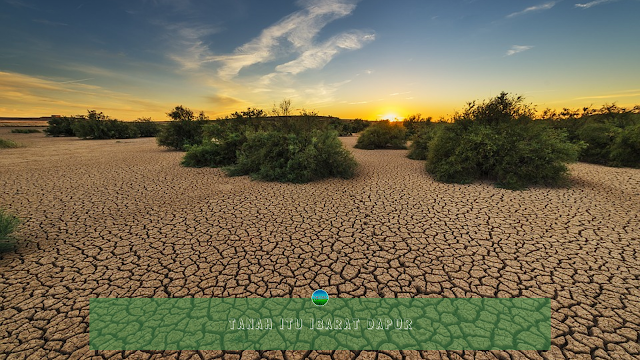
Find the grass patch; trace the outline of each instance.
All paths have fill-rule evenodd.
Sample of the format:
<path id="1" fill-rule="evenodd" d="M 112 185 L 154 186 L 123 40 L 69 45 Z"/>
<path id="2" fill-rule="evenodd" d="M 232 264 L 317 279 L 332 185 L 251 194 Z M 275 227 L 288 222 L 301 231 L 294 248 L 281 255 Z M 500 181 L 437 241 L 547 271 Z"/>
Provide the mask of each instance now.
<path id="1" fill-rule="evenodd" d="M 0 148 L 16 148 L 21 147 L 23 146 L 13 141 L 5 139 L 1 139 L 0 137 Z"/>
<path id="2" fill-rule="evenodd" d="M 17 228 L 21 221 L 15 216 L 10 214 L 3 209 L 0 208 L 0 252 L 5 251 L 11 250 L 15 248 L 15 243 L 16 239 L 13 237 L 13 233 Z"/>
<path id="3" fill-rule="evenodd" d="M 41 133 L 41 131 L 37 129 L 13 129 L 12 128 L 11 133 L 14 133 L 29 134 L 34 133 Z"/>

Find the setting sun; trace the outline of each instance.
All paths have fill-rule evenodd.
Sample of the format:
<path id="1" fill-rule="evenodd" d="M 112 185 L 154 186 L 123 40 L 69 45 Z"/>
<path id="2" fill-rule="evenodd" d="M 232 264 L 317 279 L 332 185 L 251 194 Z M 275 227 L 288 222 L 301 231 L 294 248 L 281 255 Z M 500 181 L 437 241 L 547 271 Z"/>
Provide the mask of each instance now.
<path id="1" fill-rule="evenodd" d="M 387 113 L 387 114 L 379 116 L 379 119 L 382 120 L 388 120 L 393 122 L 398 121 L 402 121 L 403 119 L 403 117 L 395 113 Z"/>

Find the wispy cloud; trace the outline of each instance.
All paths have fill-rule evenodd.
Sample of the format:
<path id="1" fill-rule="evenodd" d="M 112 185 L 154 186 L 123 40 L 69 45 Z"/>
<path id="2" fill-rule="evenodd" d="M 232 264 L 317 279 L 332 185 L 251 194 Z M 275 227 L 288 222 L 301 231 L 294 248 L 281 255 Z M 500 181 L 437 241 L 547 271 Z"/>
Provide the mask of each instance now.
<path id="1" fill-rule="evenodd" d="M 323 82 L 314 86 L 308 88 L 304 90 L 305 95 L 304 97 L 308 106 L 322 107 L 329 106 L 335 102 L 335 92 L 339 90 L 339 88 L 346 84 L 351 82 L 353 80 L 350 79 L 339 82 L 327 84 Z"/>
<path id="2" fill-rule="evenodd" d="M 279 55 L 295 53 L 302 54 L 295 60 L 278 66 L 276 70 L 285 73 L 296 74 L 305 70 L 325 66 L 341 49 L 356 49 L 361 47 L 363 43 L 373 40 L 375 35 L 369 32 L 357 31 L 351 31 L 339 34 L 321 44 L 315 44 L 314 40 L 318 33 L 329 23 L 335 20 L 350 15 L 356 7 L 357 1 L 349 0 L 326 0 L 316 1 L 307 0 L 297 2 L 304 8 L 287 16 L 273 25 L 263 30 L 258 37 L 236 49 L 233 54 L 212 57 L 210 61 L 220 61 L 222 65 L 217 72 L 222 79 L 229 79 L 235 77 L 242 69 L 252 65 L 273 60 Z"/>
<path id="3" fill-rule="evenodd" d="M 34 19 L 31 21 L 38 23 L 46 25 L 55 26 L 68 26 L 68 24 L 59 22 L 55 22 L 47 20 L 41 19 Z"/>
<path id="4" fill-rule="evenodd" d="M 241 70 L 256 64 L 263 63 L 298 54 L 296 59 L 277 65 L 273 74 L 263 76 L 263 83 L 267 83 L 278 75 L 295 75 L 310 69 L 321 68 L 331 61 L 339 52 L 357 49 L 376 38 L 372 31 L 353 30 L 340 33 L 321 43 L 316 43 L 315 39 L 321 30 L 332 21 L 348 16 L 353 12 L 359 0 L 299 0 L 297 4 L 303 8 L 286 16 L 274 24 L 262 30 L 259 36 L 237 48 L 231 54 L 214 54 L 203 39 L 216 32 L 209 28 L 195 28 L 191 25 L 181 24 L 165 27 L 178 35 L 178 39 L 174 41 L 175 48 L 169 57 L 180 64 L 185 69 L 197 69 L 206 63 L 220 63 L 216 73 L 222 80 L 229 80 L 237 76 Z"/>
<path id="5" fill-rule="evenodd" d="M 353 30 L 335 36 L 323 43 L 315 46 L 311 46 L 311 48 L 303 52 L 298 58 L 294 60 L 276 67 L 276 71 L 283 73 L 296 74 L 309 69 L 317 69 L 323 67 L 332 60 L 332 58 L 342 50 L 351 50 L 360 49 L 365 43 L 375 40 L 375 35 L 362 32 L 362 31 Z"/>
<path id="6" fill-rule="evenodd" d="M 581 4 L 577 3 L 575 5 L 576 8 L 582 8 L 584 9 L 589 8 L 593 6 L 599 5 L 611 2 L 618 1 L 616 0 L 596 0 L 590 2 Z"/>
<path id="7" fill-rule="evenodd" d="M 180 64 L 185 69 L 198 69 L 202 63 L 210 60 L 213 55 L 208 46 L 201 38 L 217 33 L 221 29 L 214 27 L 201 25 L 201 26 L 185 23 L 180 23 L 176 24 L 161 24 L 175 35 L 174 40 L 174 51 L 168 57 Z"/>
<path id="8" fill-rule="evenodd" d="M 506 16 L 507 18 L 511 18 L 529 13 L 533 12 L 537 12 L 550 9 L 554 7 L 556 3 L 556 1 L 552 1 L 550 2 L 544 3 L 542 4 L 529 7 L 521 11 L 517 12 L 515 12 Z"/>
<path id="9" fill-rule="evenodd" d="M 80 83 L 89 79 L 58 81 L 17 73 L 0 71 L 0 107 L 6 108 L 8 112 L 25 115 L 29 113 L 36 114 L 45 114 L 50 111 L 55 111 L 64 114 L 83 113 L 87 109 L 96 108 L 102 111 L 115 110 L 129 114 L 142 111 L 155 112 L 166 104 L 135 97 L 130 94 L 109 90 L 99 86 Z"/>
<path id="10" fill-rule="evenodd" d="M 574 98 L 573 100 L 597 99 L 617 98 L 622 97 L 640 97 L 640 89 L 637 89 L 633 90 L 627 90 L 622 92 L 622 93 L 606 95 L 600 95 L 581 97 Z"/>
<path id="11" fill-rule="evenodd" d="M 38 8 L 36 6 L 26 2 L 22 0 L 5 0 L 5 2 L 15 7 L 21 7 L 28 8 L 36 10 L 38 10 Z"/>
<path id="12" fill-rule="evenodd" d="M 510 56 L 529 50 L 533 48 L 533 46 L 528 46 L 514 45 L 506 52 L 506 56 Z"/>
<path id="13" fill-rule="evenodd" d="M 310 70 L 323 68 L 340 54 L 358 49 L 375 40 L 375 32 L 365 29 L 347 29 L 324 35 L 323 31 L 329 23 L 353 14 L 360 0 L 297 0 L 299 9 L 283 17 L 276 22 L 261 29 L 254 38 L 226 53 L 217 53 L 211 44 L 219 39 L 223 24 L 214 27 L 191 22 L 173 23 L 156 21 L 155 23 L 167 30 L 169 52 L 165 55 L 178 64 L 181 70 L 187 70 L 194 80 L 208 88 L 214 88 L 217 95 L 203 99 L 210 105 L 220 112 L 222 108 L 232 110 L 243 104 L 261 107 L 270 107 L 275 98 L 290 98 L 297 106 L 321 108 L 335 102 L 341 87 L 353 80 L 337 79 L 329 77 L 318 82 L 309 83 L 309 79 L 300 75 Z M 370 74 L 374 71 L 366 69 L 362 74 Z"/>
<path id="14" fill-rule="evenodd" d="M 60 82 L 57 83 L 62 84 L 66 84 L 75 83 L 84 82 L 89 80 L 93 80 L 93 78 L 86 78 L 84 79 L 72 80 Z"/>
<path id="15" fill-rule="evenodd" d="M 241 100 L 228 96 L 217 94 L 216 95 L 206 96 L 205 99 L 212 105 L 218 107 L 228 107 L 239 106 L 237 105 L 244 103 Z"/>

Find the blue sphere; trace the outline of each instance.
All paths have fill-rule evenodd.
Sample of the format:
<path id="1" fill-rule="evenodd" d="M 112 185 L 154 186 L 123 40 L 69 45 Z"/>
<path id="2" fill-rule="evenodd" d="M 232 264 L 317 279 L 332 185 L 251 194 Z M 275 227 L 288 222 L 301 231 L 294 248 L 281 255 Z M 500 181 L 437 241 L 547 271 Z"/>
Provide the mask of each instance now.
<path id="1" fill-rule="evenodd" d="M 312 299 L 313 303 L 317 306 L 324 306 L 328 301 L 329 297 L 327 292 L 323 290 L 319 289 L 319 290 L 314 291 L 312 295 Z"/>

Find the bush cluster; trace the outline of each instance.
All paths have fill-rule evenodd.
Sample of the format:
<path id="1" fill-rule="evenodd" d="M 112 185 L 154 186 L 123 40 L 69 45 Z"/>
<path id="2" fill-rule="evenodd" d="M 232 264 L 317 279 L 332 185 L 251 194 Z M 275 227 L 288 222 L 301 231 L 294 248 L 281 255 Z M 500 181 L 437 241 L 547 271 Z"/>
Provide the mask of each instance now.
<path id="1" fill-rule="evenodd" d="M 200 145 L 203 141 L 203 127 L 209 120 L 202 111 L 197 118 L 191 110 L 182 106 L 177 106 L 167 115 L 173 120 L 162 127 L 156 138 L 158 145 L 175 150 L 183 151 L 192 146 Z"/>
<path id="2" fill-rule="evenodd" d="M 12 128 L 11 133 L 14 133 L 29 134 L 34 133 L 40 133 L 41 131 L 37 129 L 13 129 Z"/>
<path id="3" fill-rule="evenodd" d="M 406 149 L 406 131 L 401 123 L 392 123 L 388 121 L 379 121 L 367 127 L 359 137 L 355 146 L 356 148 L 369 150 L 378 149 Z"/>
<path id="4" fill-rule="evenodd" d="M 615 166 L 619 166 L 640 168 L 640 122 L 638 124 L 626 127 L 619 133 L 611 147 L 611 152 L 610 157 L 611 163 Z"/>
<path id="5" fill-rule="evenodd" d="M 370 123 L 367 121 L 360 119 L 349 120 L 345 120 L 337 118 L 330 118 L 328 126 L 328 129 L 336 131 L 338 134 L 338 136 L 351 136 L 355 133 L 359 133 L 368 127 Z"/>
<path id="6" fill-rule="evenodd" d="M 124 139 L 142 137 L 152 137 L 157 135 L 160 129 L 159 125 L 148 118 L 141 118 L 133 122 L 126 122 L 110 118 L 101 112 L 94 110 L 89 110 L 87 116 L 79 115 L 72 117 L 62 117 L 49 119 L 48 128 L 43 131 L 49 136 L 75 136 L 84 139 Z"/>
<path id="7" fill-rule="evenodd" d="M 72 126 L 73 131 L 76 136 L 83 139 L 125 139 L 138 137 L 139 134 L 136 128 L 125 122 L 109 118 L 101 112 L 99 113 L 94 110 L 90 110 L 86 118 L 77 118 L 74 122 Z"/>
<path id="8" fill-rule="evenodd" d="M 73 126 L 76 121 L 76 117 L 59 117 L 57 118 L 51 118 L 48 122 L 48 127 L 44 131 L 48 136 L 52 136 L 56 137 L 63 136 L 75 136 L 75 133 L 73 129 Z"/>
<path id="9" fill-rule="evenodd" d="M 161 129 L 158 123 L 151 120 L 151 118 L 140 118 L 135 121 L 128 124 L 132 127 L 139 137 L 156 137 L 159 133 Z"/>
<path id="10" fill-rule="evenodd" d="M 606 105 L 598 110 L 583 109 L 582 115 L 578 117 L 578 112 L 566 109 L 561 114 L 549 113 L 545 112 L 545 120 L 553 127 L 567 131 L 569 139 L 575 144 L 580 145 L 584 148 L 579 157 L 579 161 L 611 166 L 640 167 L 640 136 L 639 132 L 640 126 L 640 116 L 637 112 L 637 108 L 630 110 L 611 105 Z"/>
<path id="11" fill-rule="evenodd" d="M 233 132 L 227 134 L 223 137 L 215 139 L 210 138 L 206 140 L 201 144 L 188 147 L 182 162 L 182 166 L 195 167 L 221 167 L 235 164 L 237 160 L 237 152 L 246 141 L 246 137 L 244 133 Z"/>
<path id="12" fill-rule="evenodd" d="M 402 123 L 406 131 L 407 139 L 412 140 L 420 133 L 424 130 L 432 125 L 432 117 L 423 118 L 421 114 L 417 113 L 408 117 L 404 119 Z"/>
<path id="13" fill-rule="evenodd" d="M 464 113 L 455 115 L 453 123 L 440 126 L 421 151 L 426 152 L 426 169 L 438 181 L 461 183 L 467 183 L 480 179 L 489 179 L 495 181 L 498 186 L 510 189 L 522 189 L 534 184 L 549 185 L 556 185 L 564 183 L 568 170 L 565 163 L 577 160 L 580 147 L 568 141 L 566 133 L 552 128 L 542 122 L 533 121 L 533 108 L 523 103 L 523 97 L 512 97 L 504 92 L 496 97 L 479 105 L 474 102 L 470 103 Z"/>
<path id="14" fill-rule="evenodd" d="M 335 131 L 327 131 L 313 130 L 309 132 L 291 133 L 276 131 L 247 133 L 246 141 L 238 151 L 237 163 L 227 169 L 230 176 L 249 175 L 255 179 L 284 182 L 303 183 L 330 177 L 351 178 L 354 174 L 356 163 L 350 152 L 343 147 Z"/>
<path id="15" fill-rule="evenodd" d="M 410 138 L 411 142 L 409 149 L 410 150 L 407 157 L 414 160 L 426 160 L 428 155 L 429 143 L 432 141 L 437 130 L 437 125 L 434 123 L 428 123 L 428 126 L 423 126 Z"/>
<path id="16" fill-rule="evenodd" d="M 3 209 L 0 208 L 0 252 L 10 250 L 15 247 L 15 238 L 13 237 L 13 233 L 17 228 L 21 221 L 15 216 L 10 214 Z"/>
<path id="17" fill-rule="evenodd" d="M 350 152 L 343 147 L 333 126 L 338 122 L 311 114 L 296 116 L 266 117 L 262 116 L 243 116 L 250 113 L 262 113 L 249 108 L 247 112 L 235 113 L 230 117 L 209 122 L 201 127 L 201 143 L 184 146 L 187 151 L 181 165 L 193 167 L 222 167 L 231 176 L 249 175 L 254 179 L 284 182 L 303 183 L 329 177 L 337 177 L 348 178 L 353 176 L 356 167 L 356 163 Z"/>

